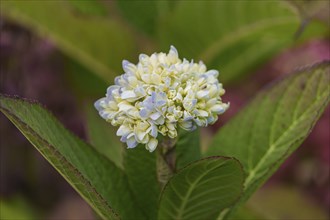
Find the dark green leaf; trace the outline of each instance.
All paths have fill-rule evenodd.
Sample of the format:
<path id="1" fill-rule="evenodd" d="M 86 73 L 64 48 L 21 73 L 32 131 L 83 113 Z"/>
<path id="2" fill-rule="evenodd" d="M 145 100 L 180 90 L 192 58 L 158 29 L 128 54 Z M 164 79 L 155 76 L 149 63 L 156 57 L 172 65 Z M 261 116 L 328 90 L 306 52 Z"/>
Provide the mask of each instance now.
<path id="1" fill-rule="evenodd" d="M 244 109 L 231 121 L 221 129 L 216 135 L 206 155 L 219 155 L 232 156 L 238 158 L 242 164 L 247 174 L 245 182 L 245 191 L 236 206 L 247 200 L 253 192 L 273 174 L 280 165 L 302 142 L 308 135 L 329 102 L 329 92 L 330 62 L 325 62 L 302 70 L 288 77 L 274 86 L 262 92 Z"/>
<path id="2" fill-rule="evenodd" d="M 158 217 L 159 220 L 168 219 L 178 219 L 182 220 L 187 219 L 191 220 L 214 219 L 221 210 L 230 206 L 236 201 L 242 192 L 243 179 L 243 171 L 240 163 L 236 160 L 231 158 L 217 157 L 209 157 L 193 163 L 184 168 L 172 177 L 165 187 L 162 193 Z"/>
<path id="3" fill-rule="evenodd" d="M 0 109 L 16 126 L 35 147 L 54 167 L 77 191 L 95 210 L 101 216 L 105 219 L 118 219 L 117 212 L 122 219 L 127 219 L 138 218 L 142 215 L 136 207 L 131 193 L 129 187 L 125 174 L 111 162 L 97 152 L 91 147 L 64 128 L 54 117 L 38 104 L 15 98 L 7 97 L 0 95 Z"/>
<path id="4" fill-rule="evenodd" d="M 196 130 L 191 132 L 185 131 L 181 129 L 178 135 L 179 139 L 175 145 L 176 163 L 176 169 L 180 169 L 188 164 L 201 158 L 200 139 L 200 131 L 201 130 L 197 129 Z"/>
<path id="5" fill-rule="evenodd" d="M 157 179 L 156 160 L 156 152 L 150 153 L 143 145 L 139 145 L 135 148 L 131 149 L 126 149 L 124 157 L 124 168 L 126 173 L 128 177 L 129 183 L 135 197 L 140 208 L 148 218 L 146 219 L 156 219 L 157 212 L 157 208 L 160 189 Z"/>

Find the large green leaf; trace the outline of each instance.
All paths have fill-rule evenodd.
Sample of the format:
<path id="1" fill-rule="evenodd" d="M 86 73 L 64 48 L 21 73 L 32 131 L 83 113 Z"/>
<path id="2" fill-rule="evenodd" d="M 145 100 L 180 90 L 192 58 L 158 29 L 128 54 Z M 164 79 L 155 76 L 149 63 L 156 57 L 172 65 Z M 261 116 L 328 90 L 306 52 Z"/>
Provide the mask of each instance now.
<path id="1" fill-rule="evenodd" d="M 118 215 L 123 219 L 131 219 L 137 217 L 141 217 L 142 215 L 135 205 L 125 174 L 111 162 L 97 152 L 91 147 L 64 128 L 54 117 L 38 104 L 15 98 L 7 97 L 0 95 L 0 109 L 16 126 L 35 147 L 54 167 L 77 191 L 96 211 L 97 213 L 105 219 L 119 219 Z"/>
<path id="2" fill-rule="evenodd" d="M 197 129 L 196 130 L 191 132 L 187 131 L 185 131 L 181 129 L 179 132 L 178 136 L 178 140 L 175 145 L 176 166 L 176 169 L 180 169 L 187 165 L 188 164 L 201 158 L 200 139 L 200 131 L 201 130 Z"/>
<path id="3" fill-rule="evenodd" d="M 291 44 L 294 40 L 294 36 L 300 25 L 300 19 L 288 3 L 280 1 L 251 1 L 241 0 L 239 1 L 181 1 L 176 4 L 174 10 L 170 11 L 167 16 L 164 16 L 159 26 L 159 37 L 161 45 L 163 49 L 168 48 L 171 44 L 177 47 L 178 51 L 185 57 L 190 58 L 200 59 L 206 63 L 208 67 L 221 70 L 221 81 L 226 82 L 234 80 L 242 75 L 247 73 L 258 64 L 260 64 L 280 50 Z M 314 31 L 324 31 L 327 27 L 321 27 L 313 28 L 309 32 L 309 26 L 304 34 L 309 35 L 314 33 Z"/>
<path id="4" fill-rule="evenodd" d="M 100 76 L 104 79 L 110 81 L 121 71 L 121 63 L 122 59 L 130 59 L 135 49 L 134 43 L 128 32 L 120 25 L 106 16 L 87 16 L 83 14 L 77 13 L 76 9 L 67 2 L 62 0 L 54 1 L 44 1 L 32 0 L 26 1 L 14 0 L 12 1 L 1 1 L 1 13 L 6 16 L 30 27 L 53 40 L 65 53 L 78 60 L 84 65 Z M 86 3 L 82 3 L 74 2 L 75 7 L 86 8 Z"/>
<path id="5" fill-rule="evenodd" d="M 243 179 L 243 171 L 239 162 L 233 158 L 215 157 L 210 157 L 195 162 L 184 168 L 170 179 L 162 193 L 160 204 L 159 212 L 158 216 L 160 220 L 169 219 L 178 219 L 182 220 L 187 219 L 191 220 L 210 219 L 214 219 L 220 211 L 234 203 L 238 198 L 242 191 Z"/>
<path id="6" fill-rule="evenodd" d="M 290 76 L 273 86 L 260 93 L 255 99 L 232 120 L 217 133 L 206 155 L 218 155 L 233 156 L 240 160 L 247 174 L 245 182 L 245 190 L 237 205 L 247 200 L 250 196 L 280 165 L 302 142 L 307 136 L 329 102 L 329 92 L 330 62 L 325 62 L 302 70 Z"/>
<path id="7" fill-rule="evenodd" d="M 135 148 L 126 150 L 124 157 L 124 169 L 127 174 L 130 186 L 140 208 L 144 212 L 149 220 L 156 219 L 157 214 L 157 210 L 158 200 L 160 192 L 160 188 L 157 180 L 156 159 L 156 152 L 150 153 L 143 145 L 139 145 Z"/>

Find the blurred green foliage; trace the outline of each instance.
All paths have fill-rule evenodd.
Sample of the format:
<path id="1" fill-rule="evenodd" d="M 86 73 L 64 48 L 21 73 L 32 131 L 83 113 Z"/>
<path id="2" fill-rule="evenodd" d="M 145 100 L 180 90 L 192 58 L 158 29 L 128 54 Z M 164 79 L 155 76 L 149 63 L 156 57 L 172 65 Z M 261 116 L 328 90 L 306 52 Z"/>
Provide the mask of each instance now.
<path id="1" fill-rule="evenodd" d="M 129 59 L 136 50 L 133 38 L 125 28 L 121 25 L 108 17 L 92 16 L 87 16 L 77 13 L 75 9 L 69 5 L 67 1 L 12 1 L 1 1 L 1 11 L 4 15 L 16 20 L 29 27 L 41 34 L 53 40 L 63 51 L 100 76 L 107 81 L 111 81 L 120 70 L 122 58 Z M 75 2 L 75 6 L 80 5 L 80 9 L 86 7 L 84 1 Z"/>
<path id="2" fill-rule="evenodd" d="M 224 82 L 232 82 L 239 79 L 281 50 L 312 37 L 321 36 L 328 33 L 328 26 L 312 21 L 305 29 L 299 41 L 294 37 L 303 21 L 297 10 L 285 1 L 178 1 L 127 1 L 123 0 L 107 2 L 95 1 L 31 1 L 27 2 L 14 0 L 3 2 L 1 11 L 4 15 L 23 23 L 54 40 L 62 50 L 107 81 L 112 81 L 115 75 L 121 74 L 120 66 L 122 59 L 127 59 L 135 63 L 137 55 L 137 48 L 145 52 L 161 50 L 168 50 L 170 45 L 174 45 L 183 57 L 196 60 L 202 59 L 210 68 L 220 69 L 221 79 Z M 56 17 L 52 14 L 56 10 Z"/>
<path id="3" fill-rule="evenodd" d="M 320 220 L 324 220 L 328 219 L 326 214 L 319 206 L 306 196 L 303 192 L 292 186 L 288 185 L 283 185 L 271 185 L 262 188 L 255 193 L 247 203 L 244 207 L 239 208 L 237 212 L 233 215 L 232 219 L 246 220 L 257 219 L 268 219 L 305 220 L 316 219 Z"/>
<path id="4" fill-rule="evenodd" d="M 316 204 L 305 195 L 301 191 L 296 188 L 292 186 L 280 185 L 276 186 L 271 186 L 262 189 L 254 194 L 251 198 L 247 205 L 248 207 L 260 216 L 263 216 L 264 219 L 283 219 L 292 220 L 296 219 L 303 220 L 308 220 L 313 219 L 324 220 L 328 219 L 326 213 Z M 248 218 L 241 216 L 241 220 Z"/>
<path id="5" fill-rule="evenodd" d="M 5 200 L 1 199 L 0 202 L 0 219 L 5 220 L 34 220 L 40 217 L 36 214 L 34 208 L 29 205 L 27 201 L 26 202 L 23 198 L 16 196 L 14 197 L 13 197 L 9 200 Z"/>

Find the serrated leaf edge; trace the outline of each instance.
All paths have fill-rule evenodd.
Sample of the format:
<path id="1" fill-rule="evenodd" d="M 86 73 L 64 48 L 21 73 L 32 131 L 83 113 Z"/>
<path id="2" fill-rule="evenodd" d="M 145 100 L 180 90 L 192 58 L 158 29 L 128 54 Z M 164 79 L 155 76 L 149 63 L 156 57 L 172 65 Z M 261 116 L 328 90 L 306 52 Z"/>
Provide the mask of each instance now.
<path id="1" fill-rule="evenodd" d="M 99 199 L 102 204 L 117 218 L 115 219 L 120 219 L 118 214 L 110 207 L 107 201 L 103 198 L 101 194 L 97 192 L 97 191 L 90 182 L 90 181 L 85 178 L 82 173 L 77 170 L 77 168 L 72 165 L 57 149 L 37 134 L 33 129 L 14 114 L 9 110 L 0 104 L 0 109 L 15 125 L 20 131 L 22 129 L 15 122 L 15 121 L 25 127 L 25 129 L 29 131 L 35 138 L 46 146 L 58 160 L 65 164 L 74 175 L 78 179 L 85 185 L 85 187 L 89 189 L 88 191 L 93 192 L 95 197 Z M 0 94 L 0 98 L 13 98 L 19 101 L 26 101 L 31 104 L 35 104 L 41 106 L 39 102 L 22 99 L 17 96 L 12 97 L 7 95 Z M 72 183 L 71 186 L 93 207 L 97 210 L 99 209 L 95 205 L 87 199 L 86 196 L 79 192 L 78 188 Z M 38 148 L 38 147 L 33 144 L 33 145 L 44 157 L 50 164 L 54 163 L 48 159 Z M 70 184 L 72 182 L 66 177 L 62 173 L 57 167 L 53 166 Z M 108 216 L 104 216 L 102 213 L 98 212 L 99 215 L 103 216 L 104 219 L 107 219 Z M 80 140 L 73 134 L 68 130 L 67 130 L 74 138 Z M 48 112 L 50 116 L 54 119 L 55 117 L 49 112 Z M 24 135 L 28 140 L 30 139 Z M 85 144 L 89 146 L 86 142 Z"/>

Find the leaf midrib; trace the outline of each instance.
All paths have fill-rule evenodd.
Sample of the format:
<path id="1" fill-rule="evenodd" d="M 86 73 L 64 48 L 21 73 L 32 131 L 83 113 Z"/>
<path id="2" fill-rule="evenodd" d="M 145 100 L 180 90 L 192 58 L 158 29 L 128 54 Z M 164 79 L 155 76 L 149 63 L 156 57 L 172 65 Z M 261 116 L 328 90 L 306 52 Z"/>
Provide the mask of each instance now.
<path id="1" fill-rule="evenodd" d="M 184 197 L 180 207 L 178 211 L 178 219 L 182 219 L 182 215 L 184 214 L 184 210 L 190 196 L 195 187 L 201 179 L 214 170 L 220 168 L 218 167 L 224 166 L 222 165 L 228 161 L 223 161 L 222 163 L 211 169 L 204 173 L 192 183 L 190 188 L 188 189 L 187 193 Z M 188 182 L 189 184 L 189 181 Z"/>
<path id="2" fill-rule="evenodd" d="M 246 179 L 245 184 L 246 188 L 248 188 L 256 174 L 256 173 L 265 162 L 269 155 L 272 154 L 279 142 L 290 133 L 290 132 L 296 125 L 298 123 L 303 119 L 304 119 L 306 114 L 313 106 L 316 103 L 327 93 L 327 90 L 326 90 L 318 96 L 315 100 L 307 109 L 301 116 L 296 119 L 292 123 L 287 130 L 284 131 L 275 141 L 270 147 L 265 154 L 259 161 L 255 167 L 251 170 L 250 171 L 248 176 Z"/>

